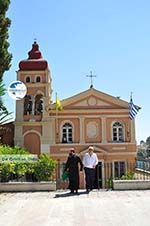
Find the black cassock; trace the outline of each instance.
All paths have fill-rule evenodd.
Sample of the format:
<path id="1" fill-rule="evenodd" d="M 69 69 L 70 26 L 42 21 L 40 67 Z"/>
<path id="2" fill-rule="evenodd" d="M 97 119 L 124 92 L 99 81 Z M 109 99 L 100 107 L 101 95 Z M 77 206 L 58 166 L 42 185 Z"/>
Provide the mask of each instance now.
<path id="1" fill-rule="evenodd" d="M 70 156 L 69 156 L 66 163 L 65 170 L 66 171 L 70 172 L 69 173 L 69 186 L 68 188 L 72 191 L 76 190 L 76 192 L 79 188 L 79 170 L 81 171 L 83 169 L 83 165 L 81 159 L 78 157 L 80 156 L 74 155 Z"/>

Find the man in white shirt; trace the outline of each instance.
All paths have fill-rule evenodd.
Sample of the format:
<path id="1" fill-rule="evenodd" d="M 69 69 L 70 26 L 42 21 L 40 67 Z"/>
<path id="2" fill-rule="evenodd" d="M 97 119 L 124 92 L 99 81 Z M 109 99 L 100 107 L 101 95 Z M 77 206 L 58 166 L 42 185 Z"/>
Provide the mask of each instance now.
<path id="1" fill-rule="evenodd" d="M 86 189 L 87 193 L 88 192 L 93 189 L 94 185 L 95 175 L 95 168 L 98 163 L 98 159 L 96 153 L 94 153 L 94 149 L 93 146 L 89 146 L 88 151 L 84 156 L 83 158 L 83 162 L 85 173 Z"/>

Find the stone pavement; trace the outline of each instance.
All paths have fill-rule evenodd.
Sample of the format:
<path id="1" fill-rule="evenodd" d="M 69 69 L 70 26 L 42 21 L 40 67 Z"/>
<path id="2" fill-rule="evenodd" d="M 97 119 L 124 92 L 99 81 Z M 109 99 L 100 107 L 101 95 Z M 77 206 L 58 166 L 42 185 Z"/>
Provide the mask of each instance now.
<path id="1" fill-rule="evenodd" d="M 86 195 L 85 190 L 80 190 L 78 195 L 68 195 L 68 191 L 45 192 L 11 193 L 0 193 L 0 226 L 150 226 L 150 190 L 130 191 L 117 191 L 95 190 Z"/>

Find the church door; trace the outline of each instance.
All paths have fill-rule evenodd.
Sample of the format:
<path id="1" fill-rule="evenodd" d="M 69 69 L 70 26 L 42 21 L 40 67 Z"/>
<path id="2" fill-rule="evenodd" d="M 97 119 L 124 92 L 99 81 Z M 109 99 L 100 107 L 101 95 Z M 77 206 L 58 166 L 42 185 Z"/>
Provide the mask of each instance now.
<path id="1" fill-rule="evenodd" d="M 35 154 L 40 155 L 40 138 L 36 133 L 30 132 L 32 133 L 27 133 L 29 134 L 25 135 L 24 140 L 24 145 L 31 154 Z"/>

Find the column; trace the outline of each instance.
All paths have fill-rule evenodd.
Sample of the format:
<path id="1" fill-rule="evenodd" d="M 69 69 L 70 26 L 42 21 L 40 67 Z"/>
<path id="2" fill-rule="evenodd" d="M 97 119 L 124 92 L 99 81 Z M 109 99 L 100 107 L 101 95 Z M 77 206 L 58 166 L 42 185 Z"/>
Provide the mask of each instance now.
<path id="1" fill-rule="evenodd" d="M 102 143 L 106 143 L 107 142 L 106 137 L 106 118 L 104 115 L 102 118 L 101 116 L 102 128 L 101 132 L 102 138 Z"/>
<path id="2" fill-rule="evenodd" d="M 137 142 L 135 140 L 135 120 L 130 120 L 131 122 L 131 142 L 133 143 Z"/>
<path id="3" fill-rule="evenodd" d="M 80 133 L 80 143 L 85 143 L 84 130 L 84 117 L 81 117 L 79 118 L 80 122 L 80 127 L 79 125 Z"/>
<path id="4" fill-rule="evenodd" d="M 32 103 L 32 115 L 34 115 L 35 105 L 35 97 L 33 96 L 31 97 Z"/>

